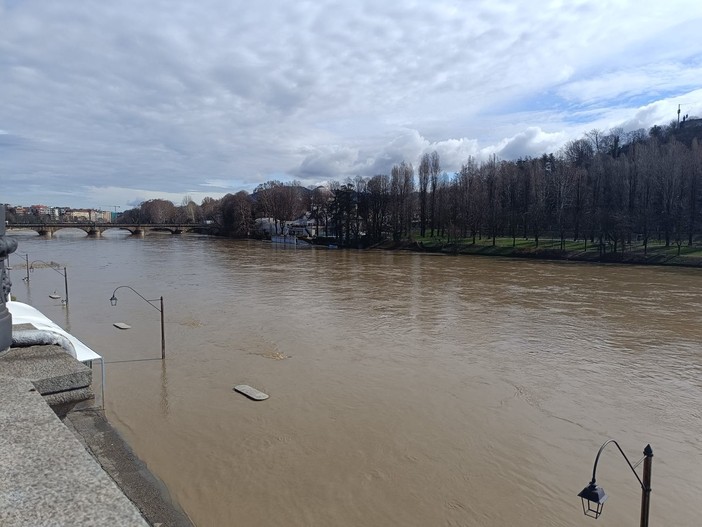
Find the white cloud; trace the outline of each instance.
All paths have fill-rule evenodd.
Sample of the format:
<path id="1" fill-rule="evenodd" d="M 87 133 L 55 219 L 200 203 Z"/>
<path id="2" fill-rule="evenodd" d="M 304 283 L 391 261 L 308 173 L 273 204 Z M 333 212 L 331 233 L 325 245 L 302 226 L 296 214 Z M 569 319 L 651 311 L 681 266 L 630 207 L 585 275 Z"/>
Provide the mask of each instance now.
<path id="1" fill-rule="evenodd" d="M 537 155 L 593 127 L 636 126 L 668 121 L 669 102 L 678 100 L 692 109 L 702 101 L 697 87 L 702 68 L 702 42 L 697 36 L 702 14 L 702 3 L 689 3 L 683 13 L 673 4 L 655 1 L 601 3 L 582 1 L 545 3 L 536 8 L 533 2 L 451 1 L 416 3 L 393 1 L 248 2 L 216 0 L 97 3 L 84 1 L 47 3 L 29 0 L 0 4 L 0 131 L 0 172 L 4 200 L 23 204 L 62 196 L 70 205 L 91 207 L 102 191 L 123 205 L 141 196 L 146 198 L 247 190 L 270 178 L 297 177 L 310 184 L 326 179 L 385 172 L 402 159 L 415 162 L 424 151 L 438 150 L 447 170 L 456 170 L 469 155 Z"/>
<path id="2" fill-rule="evenodd" d="M 499 157 L 507 159 L 513 159 L 530 156 L 532 157 L 537 156 L 543 153 L 552 153 L 567 140 L 567 136 L 561 132 L 551 133 L 547 133 L 537 127 L 530 127 L 510 138 L 504 140 L 497 146 L 496 151 Z"/>
<path id="3" fill-rule="evenodd" d="M 668 63 L 659 63 L 636 69 L 627 68 L 608 73 L 588 79 L 571 82 L 561 87 L 558 91 L 559 95 L 570 101 L 591 104 L 599 102 L 638 96 L 645 93 L 651 96 L 660 96 L 666 94 L 672 90 L 690 89 L 698 86 L 702 77 L 702 62 L 698 64 Z"/>

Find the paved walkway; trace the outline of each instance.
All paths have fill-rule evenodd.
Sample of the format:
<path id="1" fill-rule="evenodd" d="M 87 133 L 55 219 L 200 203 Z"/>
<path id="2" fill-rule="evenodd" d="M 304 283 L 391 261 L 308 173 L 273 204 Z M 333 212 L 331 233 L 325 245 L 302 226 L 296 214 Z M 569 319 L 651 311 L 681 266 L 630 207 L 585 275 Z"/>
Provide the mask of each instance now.
<path id="1" fill-rule="evenodd" d="M 23 379 L 0 376 L 0 524 L 4 527 L 42 527 L 92 525 L 127 526 L 131 527 L 148 526 L 136 506 L 129 500 L 78 440 L 49 407 L 32 383 Z"/>
<path id="2" fill-rule="evenodd" d="M 74 410 L 81 405 L 93 403 L 91 384 L 92 371 L 60 348 L 52 345 L 14 347 L 0 358 L 0 527 L 44 527 L 90 525 L 128 526 L 193 527 L 186 514 L 172 501 L 167 489 L 134 454 L 126 443 L 107 421 L 101 411 L 94 409 Z"/>

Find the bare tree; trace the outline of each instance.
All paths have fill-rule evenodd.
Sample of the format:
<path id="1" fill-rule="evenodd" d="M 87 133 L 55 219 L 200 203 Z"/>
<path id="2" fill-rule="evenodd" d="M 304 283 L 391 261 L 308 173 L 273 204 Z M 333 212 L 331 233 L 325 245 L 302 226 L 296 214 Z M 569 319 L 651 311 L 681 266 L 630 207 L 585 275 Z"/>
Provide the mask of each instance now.
<path id="1" fill-rule="evenodd" d="M 419 183 L 420 232 L 420 236 L 424 237 L 425 235 L 427 219 L 427 203 L 431 161 L 429 153 L 425 153 L 421 159 L 418 171 Z"/>
<path id="2" fill-rule="evenodd" d="M 280 212 L 278 209 L 278 200 L 276 200 L 275 191 L 278 188 L 283 186 L 282 182 L 275 180 L 271 180 L 257 186 L 253 195 L 258 204 L 259 212 L 262 217 L 273 219 L 276 233 L 277 235 L 279 231 L 278 222 L 280 218 Z"/>
<path id="3" fill-rule="evenodd" d="M 590 143 L 592 150 L 595 154 L 601 154 L 604 150 L 604 146 L 603 139 L 605 134 L 604 131 L 597 129 L 593 129 L 585 134 L 587 139 Z"/>
<path id="4" fill-rule="evenodd" d="M 404 233 L 410 237 L 413 205 L 412 200 L 412 195 L 414 188 L 414 172 L 411 164 L 408 164 L 403 161 L 400 165 L 393 166 L 391 173 L 392 218 L 393 220 L 393 237 L 396 241 L 402 239 Z"/>
<path id="5" fill-rule="evenodd" d="M 250 236 L 253 222 L 253 203 L 251 198 L 246 191 L 241 191 L 234 195 L 228 194 L 222 198 L 221 205 L 223 224 L 226 232 L 230 235 L 238 237 L 246 237 Z"/>
<path id="6" fill-rule="evenodd" d="M 176 209 L 175 205 L 171 201 L 160 199 L 153 199 L 142 203 L 140 207 L 142 212 L 142 220 L 148 223 L 159 224 L 168 223 L 174 220 Z"/>
<path id="7" fill-rule="evenodd" d="M 311 218 L 315 221 L 316 227 L 315 235 L 319 237 L 320 229 L 320 223 L 324 225 L 325 236 L 328 236 L 328 224 L 330 205 L 333 198 L 332 192 L 326 187 L 322 186 L 318 186 L 311 192 L 310 208 Z"/>
<path id="8" fill-rule="evenodd" d="M 531 230 L 534 236 L 536 248 L 539 246 L 539 240 L 546 212 L 547 202 L 546 175 L 547 165 L 541 160 L 529 160 L 528 167 L 530 181 L 531 199 L 530 198 L 531 206 L 529 211 Z"/>
<path id="9" fill-rule="evenodd" d="M 264 183 L 255 188 L 254 195 L 259 205 L 260 213 L 265 217 L 273 219 L 275 229 L 276 233 L 283 232 L 285 221 L 293 220 L 303 212 L 302 188 L 297 180 L 286 184 L 276 180 L 272 180 Z"/>
<path id="10" fill-rule="evenodd" d="M 556 159 L 555 165 L 551 172 L 552 176 L 551 180 L 552 184 L 552 201 L 556 219 L 556 224 L 560 239 L 560 250 L 565 250 L 566 223 L 567 211 L 571 204 L 572 194 L 577 175 L 579 169 L 568 163 L 564 160 Z"/>
<path id="11" fill-rule="evenodd" d="M 475 182 L 477 178 L 478 170 L 478 166 L 474 158 L 469 157 L 466 162 L 462 165 L 461 169 L 454 181 L 452 193 L 458 194 L 455 202 L 456 212 L 456 220 L 460 226 L 462 236 L 467 238 L 471 222 L 471 217 L 472 205 L 471 201 L 472 195 L 475 190 Z"/>
<path id="12" fill-rule="evenodd" d="M 639 175 L 639 183 L 637 186 L 637 202 L 636 206 L 638 223 L 640 227 L 642 239 L 644 247 L 644 254 L 647 254 L 653 211 L 653 203 L 656 184 L 659 177 L 658 173 L 663 169 L 660 163 L 658 139 L 652 135 L 649 141 L 633 152 L 633 161 L 636 170 Z"/>
<path id="13" fill-rule="evenodd" d="M 489 160 L 481 165 L 481 178 L 484 183 L 486 204 L 487 208 L 487 218 L 490 235 L 494 247 L 496 243 L 498 216 L 499 199 L 498 176 L 498 165 L 496 156 L 492 155 Z"/>
<path id="14" fill-rule="evenodd" d="M 699 146 L 697 138 L 693 138 L 691 145 L 691 149 L 689 157 L 688 170 L 688 243 L 690 247 L 693 243 L 693 236 L 697 222 L 699 193 L 699 182 L 702 178 L 702 148 Z"/>
<path id="15" fill-rule="evenodd" d="M 369 197 L 369 225 L 368 230 L 372 238 L 376 241 L 382 240 L 388 220 L 389 207 L 391 199 L 390 194 L 390 178 L 386 175 L 376 175 L 371 178 L 367 185 Z"/>
<path id="16" fill-rule="evenodd" d="M 431 195 L 430 204 L 431 226 L 431 237 L 433 237 L 436 225 L 437 201 L 437 193 L 439 177 L 441 169 L 439 154 L 435 151 L 433 151 L 430 157 L 430 177 Z"/>
<path id="17" fill-rule="evenodd" d="M 191 195 L 187 195 L 183 197 L 181 204 L 181 208 L 182 208 L 187 221 L 191 223 L 195 223 L 199 214 L 199 209 L 196 203 L 192 199 Z"/>
<path id="18" fill-rule="evenodd" d="M 205 197 L 202 201 L 200 207 L 200 213 L 203 221 L 208 222 L 213 222 L 219 224 L 221 223 L 221 215 L 220 200 L 215 199 L 210 197 Z"/>
<path id="19" fill-rule="evenodd" d="M 404 202 L 404 209 L 403 214 L 405 221 L 403 228 L 406 233 L 408 238 L 412 238 L 412 227 L 414 216 L 414 212 L 415 208 L 414 203 L 415 199 L 414 188 L 414 170 L 412 164 L 406 164 L 402 163 L 401 166 L 403 168 L 402 179 L 402 194 Z"/>
<path id="20" fill-rule="evenodd" d="M 661 225 L 664 233 L 665 245 L 669 247 L 673 235 L 680 237 L 679 223 L 681 210 L 682 173 L 683 163 L 683 146 L 673 138 L 663 150 L 667 170 L 658 171 L 658 190 L 661 207 Z"/>
<path id="21" fill-rule="evenodd" d="M 518 229 L 518 214 L 520 207 L 520 196 L 519 191 L 520 187 L 518 179 L 519 173 L 515 163 L 501 163 L 501 184 L 506 206 L 506 220 L 509 227 L 509 233 L 512 238 L 512 248 L 516 247 L 516 240 Z"/>

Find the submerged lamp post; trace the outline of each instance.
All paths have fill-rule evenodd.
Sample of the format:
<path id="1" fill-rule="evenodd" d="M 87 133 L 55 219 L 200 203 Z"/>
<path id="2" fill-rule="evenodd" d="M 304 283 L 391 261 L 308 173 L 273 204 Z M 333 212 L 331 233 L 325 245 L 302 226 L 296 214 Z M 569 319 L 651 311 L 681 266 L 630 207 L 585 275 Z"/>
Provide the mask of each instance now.
<path id="1" fill-rule="evenodd" d="M 67 307 L 69 301 L 68 292 L 68 288 L 67 271 L 65 265 L 62 271 L 52 264 L 41 260 L 34 260 L 29 265 L 29 271 L 32 272 L 34 271 L 34 263 L 40 263 L 45 265 L 49 268 L 60 274 L 64 277 L 65 295 L 65 303 Z M 27 281 L 29 281 L 29 272 L 27 275 Z"/>
<path id="2" fill-rule="evenodd" d="M 131 290 L 150 305 L 160 312 L 161 340 L 161 356 L 162 360 L 165 359 L 165 336 L 164 313 L 163 295 L 158 299 L 153 299 L 151 300 L 146 298 L 130 286 L 124 285 L 117 287 L 113 292 L 110 302 L 112 306 L 117 306 L 117 298 L 115 294 L 120 288 L 126 288 Z M 160 307 L 155 304 L 155 302 L 160 302 Z"/>
<path id="3" fill-rule="evenodd" d="M 621 453 L 630 468 L 636 477 L 642 489 L 640 527 L 648 527 L 649 523 L 649 516 L 651 485 L 651 473 L 653 453 L 650 444 L 646 446 L 643 452 L 643 457 L 633 466 L 619 445 L 615 440 L 610 439 L 601 446 L 598 452 L 594 462 L 592 479 L 588 486 L 577 495 L 581 498 L 584 515 L 597 518 L 601 515 L 604 504 L 608 497 L 603 488 L 597 485 L 596 480 L 596 472 L 597 466 L 601 453 L 608 444 L 613 443 Z M 642 461 L 644 463 L 643 472 L 643 479 L 637 474 L 636 469 Z"/>
<path id="4" fill-rule="evenodd" d="M 26 276 L 26 277 L 22 279 L 25 280 L 28 284 L 30 280 L 30 271 L 29 266 L 28 253 L 27 253 L 23 256 L 25 256 Z"/>

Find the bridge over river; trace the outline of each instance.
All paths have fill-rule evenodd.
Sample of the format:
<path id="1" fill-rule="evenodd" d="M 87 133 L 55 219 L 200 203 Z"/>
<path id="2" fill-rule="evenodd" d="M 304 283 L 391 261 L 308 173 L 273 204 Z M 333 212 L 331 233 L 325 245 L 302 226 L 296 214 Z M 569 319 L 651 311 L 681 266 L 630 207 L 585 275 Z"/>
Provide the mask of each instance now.
<path id="1" fill-rule="evenodd" d="M 51 237 L 58 230 L 69 228 L 80 229 L 86 232 L 90 236 L 100 236 L 105 230 L 112 229 L 127 230 L 133 235 L 143 235 L 148 230 L 154 231 L 169 232 L 173 234 L 180 234 L 184 232 L 195 232 L 203 234 L 215 234 L 219 229 L 217 224 L 166 223 L 151 224 L 133 223 L 84 222 L 48 222 L 46 223 L 8 223 L 6 227 L 8 231 L 17 230 L 33 230 L 44 236 Z"/>

